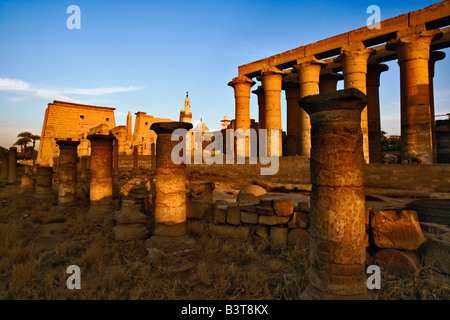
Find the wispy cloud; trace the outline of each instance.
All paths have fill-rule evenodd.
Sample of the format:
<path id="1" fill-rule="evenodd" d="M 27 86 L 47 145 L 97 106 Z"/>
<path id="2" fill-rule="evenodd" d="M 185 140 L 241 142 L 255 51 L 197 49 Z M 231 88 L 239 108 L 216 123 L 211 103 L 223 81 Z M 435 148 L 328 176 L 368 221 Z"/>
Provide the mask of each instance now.
<path id="1" fill-rule="evenodd" d="M 72 96 L 95 96 L 116 93 L 128 92 L 142 89 L 142 87 L 136 87 L 132 86 L 124 87 L 112 87 L 90 88 L 41 88 L 37 86 L 34 86 L 24 81 L 18 79 L 0 78 L 0 91 L 10 92 L 16 95 L 8 98 L 13 102 L 26 100 L 32 98 L 41 98 L 47 100 L 77 100 L 77 98 Z"/>

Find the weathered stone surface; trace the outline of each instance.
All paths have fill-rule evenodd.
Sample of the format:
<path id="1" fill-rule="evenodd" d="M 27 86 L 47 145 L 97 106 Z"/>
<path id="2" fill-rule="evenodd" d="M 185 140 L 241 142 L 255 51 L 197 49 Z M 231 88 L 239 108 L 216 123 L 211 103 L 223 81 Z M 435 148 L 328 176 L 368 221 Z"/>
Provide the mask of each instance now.
<path id="1" fill-rule="evenodd" d="M 150 234 L 145 226 L 145 225 L 139 223 L 137 224 L 118 224 L 113 228 L 114 236 L 116 240 L 125 240 L 144 239 Z"/>
<path id="2" fill-rule="evenodd" d="M 239 208 L 240 207 L 228 206 L 227 209 L 227 215 L 226 222 L 233 225 L 240 225 L 241 221 L 241 212 Z"/>
<path id="3" fill-rule="evenodd" d="M 198 195 L 207 192 L 211 192 L 215 189 L 215 185 L 214 182 L 208 181 L 198 181 L 200 182 L 195 182 L 191 184 L 192 192 L 196 195 Z"/>
<path id="4" fill-rule="evenodd" d="M 216 205 L 214 208 L 214 223 L 226 223 L 227 211 L 227 205 Z"/>
<path id="5" fill-rule="evenodd" d="M 308 229 L 310 224 L 310 218 L 309 214 L 306 214 L 302 212 L 301 212 L 299 213 L 298 214 L 298 219 L 299 227 L 304 229 Z"/>
<path id="6" fill-rule="evenodd" d="M 103 232 L 107 232 L 111 230 L 116 224 L 116 223 L 114 219 L 114 215 L 120 211 L 114 211 L 107 215 L 103 221 L 102 226 L 102 230 Z"/>
<path id="7" fill-rule="evenodd" d="M 186 223 L 186 227 L 188 232 L 192 234 L 201 235 L 205 233 L 207 228 L 205 222 L 201 220 L 195 219 L 188 219 Z"/>
<path id="8" fill-rule="evenodd" d="M 147 187 L 144 185 L 134 185 L 136 186 L 132 186 L 131 191 L 132 193 L 139 194 L 143 194 L 147 193 Z"/>
<path id="9" fill-rule="evenodd" d="M 445 240 L 437 239 L 428 239 L 425 244 L 425 265 L 429 266 L 433 266 L 441 271 L 446 274 L 450 275 L 450 242 Z"/>
<path id="10" fill-rule="evenodd" d="M 274 216 L 276 215 L 270 216 L 260 215 L 259 218 L 259 224 L 264 225 L 271 225 L 269 226 L 284 224 L 288 222 L 290 218 L 288 217 L 284 217 Z"/>
<path id="11" fill-rule="evenodd" d="M 207 212 L 211 207 L 211 204 L 207 202 L 200 200 L 187 199 L 186 202 L 186 214 L 187 218 L 191 218 L 200 219 L 204 217 Z"/>
<path id="12" fill-rule="evenodd" d="M 268 227 L 262 225 L 258 225 L 255 230 L 255 235 L 256 235 L 262 239 L 264 240 L 268 240 L 269 238 L 269 232 Z"/>
<path id="13" fill-rule="evenodd" d="M 274 198 L 272 197 L 265 197 L 260 200 L 259 205 L 260 207 L 264 207 L 273 208 L 273 206 Z"/>
<path id="14" fill-rule="evenodd" d="M 288 223 L 288 228 L 292 229 L 293 228 L 299 228 L 300 226 L 298 220 L 298 212 L 294 212 L 290 217 L 290 219 Z"/>
<path id="15" fill-rule="evenodd" d="M 302 229 L 298 228 L 300 229 L 295 229 L 289 230 L 287 237 L 287 245 L 292 247 L 309 248 L 309 238 L 310 238 L 309 234 L 306 230 Z"/>
<path id="16" fill-rule="evenodd" d="M 371 213 L 371 224 L 374 241 L 376 246 L 380 248 L 388 248 L 410 250 L 415 250 L 426 241 L 419 224 L 416 211 L 409 210 L 391 211 L 375 211 Z"/>
<path id="17" fill-rule="evenodd" d="M 308 202 L 298 202 L 297 205 L 294 210 L 296 211 L 303 212 L 310 212 L 310 203 Z"/>
<path id="18" fill-rule="evenodd" d="M 125 210 L 127 211 L 122 210 L 118 212 L 114 215 L 114 220 L 122 224 L 136 224 L 140 223 L 144 224 L 147 220 L 147 216 L 140 212 L 139 212 L 138 208 L 134 208 L 131 210 Z"/>
<path id="19" fill-rule="evenodd" d="M 239 209 L 240 207 L 241 211 L 252 212 L 256 212 L 256 207 L 258 206 L 259 202 L 254 202 L 256 203 L 251 203 L 239 204 Z"/>
<path id="20" fill-rule="evenodd" d="M 272 207 L 267 207 L 257 206 L 256 209 L 256 213 L 261 215 L 270 216 L 274 215 L 274 211 Z"/>
<path id="21" fill-rule="evenodd" d="M 269 239 L 272 247 L 277 248 L 281 248 L 286 246 L 287 242 L 288 228 L 284 228 L 272 226 L 270 229 Z"/>
<path id="22" fill-rule="evenodd" d="M 351 88 L 307 97 L 299 99 L 299 105 L 310 115 L 311 125 L 311 153 L 310 166 L 312 187 L 310 199 L 311 205 L 310 252 L 309 286 L 300 298 L 307 299 L 367 299 L 366 275 L 364 265 L 366 256 L 365 241 L 365 209 L 363 140 L 361 129 L 361 112 L 367 103 L 367 97 L 358 89 Z"/>
<path id="23" fill-rule="evenodd" d="M 294 211 L 293 202 L 292 198 L 279 198 L 273 200 L 273 207 L 276 215 L 279 216 L 290 216 L 293 212 Z"/>
<path id="24" fill-rule="evenodd" d="M 251 184 L 241 189 L 237 196 L 236 201 L 236 202 L 240 204 L 249 203 L 259 202 L 259 199 L 267 194 L 267 191 L 263 188 L 257 185 L 255 185 Z"/>
<path id="25" fill-rule="evenodd" d="M 390 273 L 397 274 L 413 274 L 417 271 L 420 266 L 418 259 L 414 251 L 407 251 L 391 249 L 383 249 L 375 253 L 374 257 L 374 263 L 379 265 L 381 268 Z"/>
<path id="26" fill-rule="evenodd" d="M 241 222 L 246 223 L 253 224 L 257 224 L 258 222 L 258 214 L 244 211 L 241 211 Z"/>

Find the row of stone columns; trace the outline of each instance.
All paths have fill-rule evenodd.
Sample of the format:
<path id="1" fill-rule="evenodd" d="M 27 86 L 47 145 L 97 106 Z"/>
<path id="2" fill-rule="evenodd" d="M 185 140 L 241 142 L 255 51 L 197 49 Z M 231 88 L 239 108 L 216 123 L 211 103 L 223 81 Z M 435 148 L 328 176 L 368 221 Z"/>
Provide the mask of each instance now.
<path id="1" fill-rule="evenodd" d="M 309 157 L 311 149 L 309 116 L 303 109 L 298 107 L 296 99 L 315 94 L 336 91 L 337 81 L 344 79 L 344 89 L 355 88 L 368 96 L 368 104 L 361 113 L 361 128 L 363 136 L 363 150 L 365 162 L 382 163 L 379 95 L 380 77 L 381 73 L 388 70 L 388 66 L 369 59 L 375 53 L 374 49 L 366 48 L 362 42 L 341 48 L 341 55 L 333 61 L 342 64 L 342 75 L 325 70 L 326 63 L 313 57 L 300 58 L 290 74 L 272 67 L 262 71 L 261 76 L 256 77 L 263 84 L 253 91 L 258 97 L 259 117 L 259 129 L 278 129 L 281 135 L 281 120 L 280 97 L 281 90 L 285 90 L 287 107 L 287 155 L 301 155 Z M 398 38 L 391 41 L 386 45 L 386 49 L 397 51 L 401 77 L 401 132 L 403 147 L 403 158 L 420 157 L 423 163 L 434 163 L 437 159 L 434 124 L 434 110 L 433 89 L 434 63 L 446 56 L 441 52 L 434 52 L 430 55 L 431 41 L 440 35 L 440 30 L 432 30 L 404 35 L 400 33 Z M 242 75 L 235 78 L 228 84 L 234 88 L 236 103 L 236 113 L 235 129 L 250 129 L 250 108 L 249 104 L 251 88 L 255 83 L 252 79 Z M 282 155 L 281 142 L 278 155 Z M 271 144 L 268 140 L 268 151 Z"/>
<path id="2" fill-rule="evenodd" d="M 6 180 L 11 183 L 13 183 L 17 178 L 17 148 L 15 147 L 10 147 L 9 149 L 9 153 L 8 157 L 3 157 L 2 159 L 1 174 L 0 179 L 2 180 Z"/>

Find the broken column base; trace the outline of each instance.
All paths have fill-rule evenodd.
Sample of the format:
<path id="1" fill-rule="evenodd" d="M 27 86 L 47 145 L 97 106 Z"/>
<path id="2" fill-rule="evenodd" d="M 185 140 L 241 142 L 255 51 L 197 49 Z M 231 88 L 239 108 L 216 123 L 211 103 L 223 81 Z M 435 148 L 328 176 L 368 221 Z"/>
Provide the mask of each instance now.
<path id="1" fill-rule="evenodd" d="M 112 212 L 113 212 L 113 208 L 111 204 L 107 204 L 103 205 L 100 204 L 96 205 L 91 204 L 90 209 L 87 216 L 92 222 L 97 223 L 102 223 L 105 218 Z"/>
<path id="2" fill-rule="evenodd" d="M 326 292 L 320 290 L 310 285 L 308 285 L 305 291 L 300 295 L 300 300 L 372 300 L 377 299 L 376 295 L 369 292 L 363 294 L 353 295 L 339 295 Z"/>
<path id="3" fill-rule="evenodd" d="M 172 254 L 184 254 L 188 253 L 193 250 L 195 244 L 195 240 L 186 235 L 176 236 L 153 235 L 151 238 L 146 241 L 146 247 L 148 252 L 147 261 L 151 263 L 158 263 L 164 256 Z"/>

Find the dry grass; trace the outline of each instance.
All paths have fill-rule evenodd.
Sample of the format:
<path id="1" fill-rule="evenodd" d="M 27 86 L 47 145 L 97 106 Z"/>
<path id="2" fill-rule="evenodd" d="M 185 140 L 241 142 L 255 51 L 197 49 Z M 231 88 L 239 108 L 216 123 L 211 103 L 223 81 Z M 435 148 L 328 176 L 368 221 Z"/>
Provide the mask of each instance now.
<path id="1" fill-rule="evenodd" d="M 91 224 L 86 218 L 87 206 L 82 207 L 72 215 L 61 215 L 52 204 L 35 205 L 30 201 L 23 201 L 23 196 L 0 188 L 1 199 L 7 199 L 7 205 L 0 208 L 0 299 L 142 299 L 163 300 L 200 299 L 206 300 L 231 299 L 253 300 L 258 299 L 298 299 L 308 283 L 308 251 L 298 249 L 272 250 L 263 243 L 257 243 L 250 240 L 225 239 L 209 233 L 196 238 L 195 252 L 187 256 L 176 256 L 168 257 L 155 267 L 145 262 L 145 241 L 114 241 L 110 234 L 101 232 L 100 228 Z M 383 276 L 379 299 L 449 299 L 450 287 L 435 279 L 431 268 L 423 268 L 416 275 L 402 278 L 389 275 Z M 78 265 L 81 270 L 81 290 L 70 290 L 66 288 L 67 273 L 66 268 L 70 265 Z"/>

